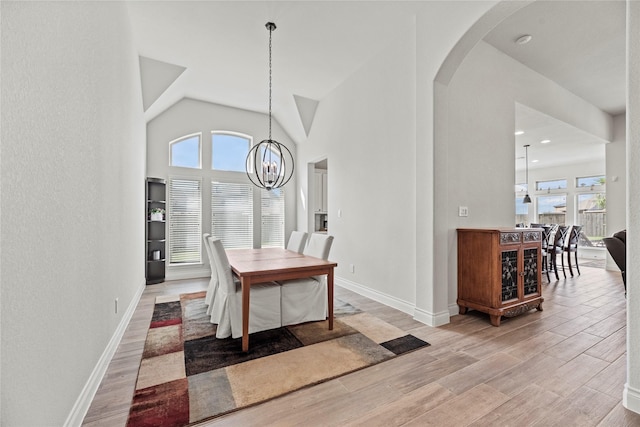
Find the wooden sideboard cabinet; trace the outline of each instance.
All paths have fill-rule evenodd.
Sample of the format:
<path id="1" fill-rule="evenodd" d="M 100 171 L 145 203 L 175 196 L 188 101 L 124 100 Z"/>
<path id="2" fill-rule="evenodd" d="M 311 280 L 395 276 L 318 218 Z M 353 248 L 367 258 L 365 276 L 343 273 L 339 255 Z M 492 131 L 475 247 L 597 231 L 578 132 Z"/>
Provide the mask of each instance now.
<path id="1" fill-rule="evenodd" d="M 542 268 L 541 245 L 543 230 L 532 228 L 496 228 L 494 229 L 458 229 L 458 295 L 457 302 L 460 314 L 466 314 L 468 309 L 473 309 L 489 314 L 492 325 L 499 326 L 502 316 L 510 317 L 518 315 L 535 308 L 542 312 L 541 273 Z"/>

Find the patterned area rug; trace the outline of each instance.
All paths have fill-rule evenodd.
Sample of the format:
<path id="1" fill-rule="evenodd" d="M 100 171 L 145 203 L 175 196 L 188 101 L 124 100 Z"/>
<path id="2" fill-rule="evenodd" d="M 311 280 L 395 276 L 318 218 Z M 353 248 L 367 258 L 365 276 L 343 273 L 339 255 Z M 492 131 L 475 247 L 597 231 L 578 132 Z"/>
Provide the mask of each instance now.
<path id="1" fill-rule="evenodd" d="M 168 297 L 158 297 L 147 337 L 127 426 L 182 426 L 208 419 L 280 396 L 303 387 L 319 383 L 429 345 L 425 342 L 395 327 L 348 304 L 335 300 L 334 330 L 328 331 L 326 321 L 308 323 L 251 334 L 249 353 L 241 352 L 241 339 L 215 339 L 216 326 L 209 322 L 204 301 L 204 292 Z"/>

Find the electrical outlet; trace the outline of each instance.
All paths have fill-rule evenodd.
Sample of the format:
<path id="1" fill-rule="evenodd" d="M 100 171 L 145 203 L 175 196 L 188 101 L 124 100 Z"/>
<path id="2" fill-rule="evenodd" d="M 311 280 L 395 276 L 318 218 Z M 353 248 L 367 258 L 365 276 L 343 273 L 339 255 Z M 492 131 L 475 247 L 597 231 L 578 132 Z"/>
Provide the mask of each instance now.
<path id="1" fill-rule="evenodd" d="M 459 217 L 468 217 L 469 211 L 467 206 L 459 206 Z"/>
<path id="2" fill-rule="evenodd" d="M 115 298 L 115 302 L 114 306 L 115 310 L 115 314 L 119 313 L 118 312 L 118 298 Z"/>
<path id="3" fill-rule="evenodd" d="M 351 273 L 355 273 L 355 266 L 354 264 L 350 264 L 350 271 Z"/>

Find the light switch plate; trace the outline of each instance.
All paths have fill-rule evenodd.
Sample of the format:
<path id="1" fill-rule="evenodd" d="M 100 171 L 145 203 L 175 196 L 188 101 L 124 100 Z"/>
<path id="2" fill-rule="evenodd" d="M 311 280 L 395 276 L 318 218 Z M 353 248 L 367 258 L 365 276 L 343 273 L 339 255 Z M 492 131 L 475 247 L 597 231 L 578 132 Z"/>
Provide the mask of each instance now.
<path id="1" fill-rule="evenodd" d="M 459 206 L 459 217 L 468 217 L 469 212 L 468 211 L 468 207 L 466 206 Z"/>

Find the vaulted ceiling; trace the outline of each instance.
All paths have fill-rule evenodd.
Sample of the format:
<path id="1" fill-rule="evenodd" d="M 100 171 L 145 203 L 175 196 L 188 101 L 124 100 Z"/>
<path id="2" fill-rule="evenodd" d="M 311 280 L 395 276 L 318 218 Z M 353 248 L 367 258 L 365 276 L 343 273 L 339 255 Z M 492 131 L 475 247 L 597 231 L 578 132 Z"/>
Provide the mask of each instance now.
<path id="1" fill-rule="evenodd" d="M 264 27 L 267 21 L 274 21 L 278 27 L 273 33 L 273 115 L 297 143 L 305 141 L 318 102 L 394 39 L 394 28 L 410 21 L 415 11 L 428 2 L 414 1 L 198 1 L 192 2 L 143 1 L 129 3 L 133 32 L 140 56 L 147 122 L 184 97 L 188 97 L 265 113 L 268 107 L 268 30 Z M 485 41 L 529 67 L 610 114 L 625 112 L 624 42 L 625 0 L 593 1 L 539 1 L 532 3 L 505 20 L 485 37 Z M 532 40 L 523 46 L 513 42 L 522 34 L 532 34 Z M 554 132 L 575 132 L 559 123 Z M 533 111 L 527 119 L 533 129 Z M 540 117 L 544 125 L 549 128 L 548 118 Z M 452 6 L 460 7 L 461 2 L 451 2 Z M 435 2 L 441 7 L 448 7 L 444 2 Z"/>

